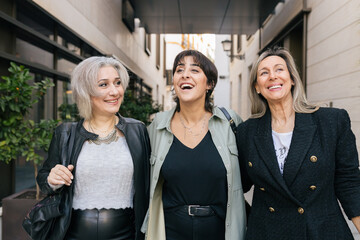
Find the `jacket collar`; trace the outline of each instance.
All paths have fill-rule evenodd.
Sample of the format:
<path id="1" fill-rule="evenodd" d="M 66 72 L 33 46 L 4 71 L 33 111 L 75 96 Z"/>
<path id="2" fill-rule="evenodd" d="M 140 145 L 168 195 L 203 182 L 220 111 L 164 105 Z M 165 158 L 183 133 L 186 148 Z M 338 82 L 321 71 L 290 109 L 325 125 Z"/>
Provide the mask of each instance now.
<path id="1" fill-rule="evenodd" d="M 294 129 L 291 143 L 284 169 L 284 179 L 288 186 L 291 186 L 294 181 L 301 166 L 309 150 L 312 143 L 312 140 L 315 134 L 317 127 L 312 117 L 313 115 L 309 113 L 296 113 L 295 118 L 295 125 Z"/>
<path id="2" fill-rule="evenodd" d="M 268 108 L 265 115 L 259 119 L 256 135 L 254 137 L 256 147 L 262 160 L 278 183 L 288 194 L 292 195 L 289 188 L 292 184 L 309 149 L 316 130 L 316 126 L 312 118 L 312 114 L 304 113 L 295 113 L 295 125 L 290 147 L 284 169 L 283 177 L 280 172 L 274 148 L 272 137 L 271 118 L 271 114 Z"/>
<path id="3" fill-rule="evenodd" d="M 175 109 L 176 109 L 175 107 L 170 110 L 165 112 L 162 112 L 163 115 L 158 124 L 157 127 L 158 130 L 166 128 L 169 132 L 171 132 L 170 128 L 171 120 L 174 114 L 175 114 Z M 213 110 L 213 114 L 210 119 L 209 121 L 211 121 L 212 118 L 218 118 L 228 121 L 222 112 L 218 107 L 214 107 Z"/>
<path id="4" fill-rule="evenodd" d="M 78 123 L 77 128 L 77 132 L 86 139 L 89 140 L 95 140 L 98 136 L 97 134 L 90 132 L 85 129 L 83 125 L 84 121 L 84 119 L 81 119 Z M 126 121 L 124 117 L 123 117 L 118 113 L 114 114 L 119 118 L 119 120 L 116 126 L 120 131 L 123 131 L 126 125 Z"/>

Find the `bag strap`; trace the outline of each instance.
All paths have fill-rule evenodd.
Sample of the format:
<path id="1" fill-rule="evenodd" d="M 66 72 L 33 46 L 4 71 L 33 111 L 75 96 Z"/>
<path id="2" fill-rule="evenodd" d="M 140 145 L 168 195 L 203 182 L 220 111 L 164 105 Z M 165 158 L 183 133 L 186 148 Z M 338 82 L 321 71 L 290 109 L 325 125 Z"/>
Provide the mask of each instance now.
<path id="1" fill-rule="evenodd" d="M 228 112 L 224 107 L 219 107 L 219 108 L 223 113 L 229 122 L 232 130 L 234 133 L 235 135 L 236 133 L 236 126 L 234 121 Z"/>

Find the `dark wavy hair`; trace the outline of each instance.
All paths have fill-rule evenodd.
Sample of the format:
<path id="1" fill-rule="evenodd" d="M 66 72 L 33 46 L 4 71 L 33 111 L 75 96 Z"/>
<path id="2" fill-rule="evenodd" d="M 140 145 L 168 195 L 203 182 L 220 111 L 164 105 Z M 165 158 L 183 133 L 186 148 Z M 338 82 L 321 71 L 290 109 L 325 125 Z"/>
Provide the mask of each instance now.
<path id="1" fill-rule="evenodd" d="M 195 63 L 198 64 L 204 73 L 207 79 L 207 85 L 211 86 L 211 87 L 207 92 L 205 98 L 205 110 L 211 112 L 212 112 L 213 108 L 213 100 L 211 97 L 213 91 L 217 83 L 218 73 L 218 72 L 213 62 L 208 58 L 200 52 L 196 50 L 185 50 L 181 52 L 175 57 L 175 59 L 173 65 L 173 76 L 174 76 L 177 66 L 182 62 L 184 58 L 188 56 L 192 56 Z M 180 106 L 179 99 L 176 95 L 175 92 L 173 98 L 176 104 L 176 111 L 180 112 Z"/>

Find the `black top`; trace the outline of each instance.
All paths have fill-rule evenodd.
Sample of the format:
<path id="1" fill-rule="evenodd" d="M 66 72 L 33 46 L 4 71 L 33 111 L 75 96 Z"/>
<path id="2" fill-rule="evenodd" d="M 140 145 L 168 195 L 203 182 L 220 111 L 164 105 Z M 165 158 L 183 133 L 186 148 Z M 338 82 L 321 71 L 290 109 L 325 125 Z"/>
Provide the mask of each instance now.
<path id="1" fill-rule="evenodd" d="M 163 203 L 164 209 L 172 208 L 185 205 L 199 205 L 206 206 L 210 205 L 219 217 L 225 219 L 227 198 L 227 185 L 226 170 L 222 160 L 212 140 L 210 132 L 208 132 L 199 144 L 193 150 L 181 143 L 175 136 L 172 144 L 162 166 L 161 173 L 165 181 L 163 187 Z"/>

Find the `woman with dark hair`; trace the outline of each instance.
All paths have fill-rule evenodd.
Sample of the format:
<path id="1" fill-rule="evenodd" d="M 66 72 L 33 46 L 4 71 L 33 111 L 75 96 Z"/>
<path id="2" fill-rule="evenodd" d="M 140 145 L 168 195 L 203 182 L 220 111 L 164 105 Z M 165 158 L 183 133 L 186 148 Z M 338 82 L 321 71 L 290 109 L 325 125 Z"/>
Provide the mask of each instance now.
<path id="1" fill-rule="evenodd" d="M 250 92 L 252 117 L 238 126 L 237 134 L 239 157 L 243 187 L 246 193 L 254 185 L 254 192 L 252 206 L 247 228 L 246 239 L 253 240 L 275 239 L 280 240 L 294 239 L 303 240 L 349 240 L 354 238 L 343 216 L 338 200 L 339 200 L 346 214 L 360 232 L 360 179 L 359 162 L 354 133 L 351 130 L 349 116 L 345 110 L 332 108 L 324 108 L 309 104 L 306 99 L 301 80 L 292 57 L 288 51 L 282 48 L 273 48 L 262 53 L 251 71 L 250 82 Z"/>
<path id="2" fill-rule="evenodd" d="M 174 61 L 173 70 L 173 84 L 175 96 L 176 107 L 170 111 L 158 113 L 152 123 L 148 128 L 152 150 L 150 159 L 151 169 L 149 214 L 145 220 L 144 227 L 148 239 L 155 240 L 190 240 L 194 239 L 203 240 L 240 240 L 244 238 L 245 232 L 245 208 L 236 147 L 235 136 L 227 119 L 219 108 L 212 106 L 211 95 L 217 82 L 217 70 L 213 63 L 200 52 L 193 50 L 185 50 L 177 55 Z M 240 117 L 233 112 L 228 110 L 237 125 L 241 122 Z"/>
<path id="3" fill-rule="evenodd" d="M 115 239 L 132 240 L 143 240 L 144 236 L 140 229 L 148 207 L 150 146 L 148 134 L 144 124 L 137 120 L 121 116 L 118 112 L 124 97 L 124 93 L 129 83 L 129 77 L 126 69 L 117 59 L 106 57 L 91 57 L 84 60 L 74 68 L 71 79 L 72 92 L 82 118 L 76 125 L 74 144 L 68 147 L 72 148 L 68 166 L 61 165 L 64 152 L 67 153 L 67 145 L 62 145 L 65 129 L 63 124 L 56 128 L 49 150 L 48 156 L 37 176 L 37 181 L 43 193 L 52 194 L 60 191 L 65 200 L 63 208 L 65 213 L 56 223 L 52 230 L 51 240 L 59 239 L 74 240 L 86 239 L 97 240 Z"/>

